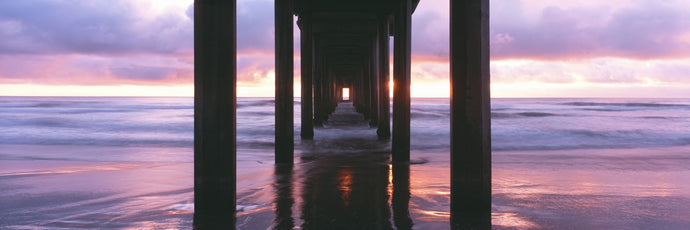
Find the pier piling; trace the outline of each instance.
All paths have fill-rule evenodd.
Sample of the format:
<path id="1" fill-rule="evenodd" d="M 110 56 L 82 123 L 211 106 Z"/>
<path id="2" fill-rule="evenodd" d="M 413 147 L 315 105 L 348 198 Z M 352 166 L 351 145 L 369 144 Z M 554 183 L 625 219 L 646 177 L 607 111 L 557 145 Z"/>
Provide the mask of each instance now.
<path id="1" fill-rule="evenodd" d="M 294 149 L 294 122 L 293 73 L 294 62 L 293 57 L 293 0 L 281 0 L 275 2 L 275 72 L 275 154 L 275 163 L 293 163 Z"/>
<path id="2" fill-rule="evenodd" d="M 313 42 L 311 29 L 312 25 L 310 14 L 305 14 L 301 16 L 298 22 L 301 34 L 300 35 L 301 75 L 301 139 L 312 139 L 314 134 L 313 115 L 313 106 L 312 102 L 313 84 Z"/>
<path id="3" fill-rule="evenodd" d="M 233 229 L 235 224 L 236 168 L 236 31 L 236 5 L 235 0 L 222 1 L 196 0 L 194 4 L 195 15 L 194 26 L 194 82 L 195 86 L 194 119 L 194 229 L 210 229 L 224 226 Z"/>
<path id="4" fill-rule="evenodd" d="M 275 163 L 290 167 L 294 160 L 293 36 L 293 17 L 297 14 L 301 37 L 301 139 L 313 139 L 315 127 L 323 127 L 329 116 L 343 99 L 342 90 L 349 87 L 349 99 L 357 110 L 367 118 L 371 127 L 376 127 L 379 140 L 391 140 L 391 152 L 394 168 L 393 183 L 396 191 L 409 189 L 410 134 L 411 16 L 420 0 L 364 0 L 342 1 L 280 0 L 275 2 Z M 235 0 L 194 0 L 194 79 L 195 85 L 194 122 L 194 229 L 224 228 L 234 229 L 236 197 L 236 4 Z M 451 93 L 450 97 L 451 129 L 451 229 L 486 229 L 491 227 L 491 166 L 489 40 L 489 0 L 450 0 L 450 73 Z M 390 112 L 389 82 L 390 78 L 389 41 L 391 34 L 394 38 L 393 63 L 393 113 Z M 395 204 L 401 208 L 395 212 L 396 226 L 413 226 L 406 205 Z M 278 200 L 279 216 L 288 216 L 291 200 Z M 405 203 L 409 202 L 409 192 L 394 193 L 393 198 Z M 290 217 L 286 219 L 285 226 L 291 226 Z M 392 133 L 390 122 L 393 118 Z"/>
<path id="5" fill-rule="evenodd" d="M 450 30 L 451 110 L 451 223 L 452 229 L 491 229 L 491 159 L 490 108 L 489 31 L 489 0 L 469 0 L 467 1 L 451 1 L 450 24 Z"/>
<path id="6" fill-rule="evenodd" d="M 394 62 L 394 87 L 393 106 L 392 157 L 394 162 L 408 162 L 410 158 L 410 73 L 411 69 L 410 65 L 411 61 L 411 24 L 412 0 L 400 0 L 395 13 Z"/>

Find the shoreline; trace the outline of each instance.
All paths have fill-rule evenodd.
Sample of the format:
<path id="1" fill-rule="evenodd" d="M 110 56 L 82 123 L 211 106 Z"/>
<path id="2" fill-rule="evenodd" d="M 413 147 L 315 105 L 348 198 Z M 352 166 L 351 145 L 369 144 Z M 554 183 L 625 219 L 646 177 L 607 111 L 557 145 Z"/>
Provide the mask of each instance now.
<path id="1" fill-rule="evenodd" d="M 493 151 L 492 172 L 492 220 L 495 229 L 530 228 L 539 229 L 569 226 L 582 226 L 588 228 L 627 228 L 637 226 L 660 226 L 673 229 L 690 223 L 685 219 L 690 200 L 690 148 L 686 146 L 644 148 Z M 184 226 L 191 223 L 193 192 L 192 148 L 180 147 L 170 148 L 148 147 L 5 145 L 0 147 L 0 171 L 4 189 L 9 192 L 3 199 L 13 203 L 23 201 L 14 195 L 26 194 L 45 201 L 40 203 L 29 202 L 21 206 L 5 204 L 7 211 L 35 216 L 30 219 L 7 219 L 9 226 L 59 226 L 80 220 L 84 225 L 63 225 L 74 227 L 103 227 L 101 220 L 91 218 L 95 215 L 112 215 L 110 226 L 142 227 L 148 221 L 158 221 L 159 226 Z M 412 149 L 411 160 L 421 162 L 409 165 L 410 187 L 409 213 L 415 228 L 447 228 L 449 204 L 449 151 L 445 148 Z M 274 220 L 275 179 L 284 173 L 275 174 L 276 169 L 269 150 L 254 149 L 238 159 L 238 210 L 238 226 L 270 227 Z M 304 203 L 305 182 L 322 184 L 332 180 L 316 179 L 310 174 L 335 176 L 323 170 L 331 168 L 337 162 L 354 161 L 351 165 L 361 165 L 358 158 L 348 158 L 346 154 L 330 156 L 341 160 L 331 160 L 327 157 L 295 161 L 293 176 L 294 194 L 293 218 L 296 224 L 302 223 L 299 209 Z M 364 164 L 365 171 L 374 170 L 365 180 L 388 180 L 386 174 L 375 170 L 388 170 L 389 161 L 374 156 L 373 164 Z M 92 161 L 94 151 L 103 154 L 141 157 L 141 160 Z M 43 210 L 47 208 L 67 215 L 58 218 L 35 214 L 31 210 Z M 47 156 L 56 151 L 77 159 L 44 158 L 37 160 L 36 156 Z M 46 166 L 77 170 L 64 173 L 40 173 L 41 169 L 51 172 Z M 147 161 L 148 154 L 155 154 L 159 157 L 171 156 L 170 160 Z M 138 217 L 136 213 L 152 213 L 149 219 Z M 83 212 L 69 212 L 63 208 L 74 209 L 75 205 Z M 35 172 L 35 175 L 9 175 L 13 173 Z M 354 189 L 368 188 L 368 182 Z M 375 196 L 364 199 L 381 199 Z M 24 153 L 32 153 L 28 159 Z"/>

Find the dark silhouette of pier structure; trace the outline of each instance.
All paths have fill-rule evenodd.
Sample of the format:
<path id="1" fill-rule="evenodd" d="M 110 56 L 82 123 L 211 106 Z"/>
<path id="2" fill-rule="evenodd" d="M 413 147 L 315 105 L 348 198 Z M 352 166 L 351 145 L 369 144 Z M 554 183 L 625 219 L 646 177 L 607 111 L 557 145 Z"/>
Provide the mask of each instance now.
<path id="1" fill-rule="evenodd" d="M 313 139 L 315 127 L 322 126 L 342 99 L 342 88 L 349 88 L 349 97 L 356 110 L 362 114 L 376 130 L 378 139 L 383 140 L 391 139 L 391 155 L 394 168 L 408 168 L 397 174 L 404 176 L 393 180 L 406 181 L 409 190 L 410 130 L 411 16 L 421 0 L 275 0 L 275 117 L 275 151 L 276 173 L 287 165 L 292 165 L 294 157 L 293 46 L 293 27 L 295 14 L 300 31 L 301 79 L 301 139 Z M 195 202 L 194 227 L 198 229 L 234 228 L 236 199 L 236 35 L 243 32 L 236 29 L 236 0 L 194 0 L 195 66 L 195 90 L 194 195 Z M 450 0 L 450 16 L 451 146 L 450 150 L 451 168 L 451 212 L 450 225 L 452 229 L 485 229 L 491 227 L 491 175 L 489 65 L 489 0 Z M 388 82 L 391 75 L 393 80 L 393 110 L 391 114 Z M 389 42 L 393 42 L 393 73 L 389 74 Z"/>

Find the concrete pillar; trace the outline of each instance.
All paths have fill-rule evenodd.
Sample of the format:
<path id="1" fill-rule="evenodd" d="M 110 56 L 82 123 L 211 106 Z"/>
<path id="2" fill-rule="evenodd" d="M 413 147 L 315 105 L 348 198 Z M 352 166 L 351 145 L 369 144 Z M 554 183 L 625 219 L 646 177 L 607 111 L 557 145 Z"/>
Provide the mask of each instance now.
<path id="1" fill-rule="evenodd" d="M 339 100 L 337 94 L 338 96 L 337 88 L 338 90 L 337 83 L 337 78 L 335 74 L 333 74 L 332 77 L 331 90 L 332 104 L 333 106 L 331 112 L 332 113 L 334 112 L 336 107 L 337 107 Z"/>
<path id="2" fill-rule="evenodd" d="M 210 229 L 217 227 L 228 229 L 235 229 L 236 162 L 236 0 L 224 1 L 196 0 L 194 4 L 194 56 L 195 60 L 194 65 L 195 100 L 194 113 L 194 225 L 194 229 Z"/>
<path id="3" fill-rule="evenodd" d="M 355 86 L 352 88 L 356 89 L 355 94 L 356 92 L 356 99 L 355 107 L 356 111 L 360 113 L 365 114 L 364 104 L 364 92 L 365 86 L 363 83 L 364 73 L 362 69 L 365 67 L 361 66 L 357 70 L 355 78 L 354 76 L 355 82 Z"/>
<path id="4" fill-rule="evenodd" d="M 343 101 L 343 97 L 342 92 L 344 87 L 342 83 L 338 83 L 337 86 L 336 90 L 337 100 L 339 102 Z"/>
<path id="5" fill-rule="evenodd" d="M 377 127 L 378 123 L 379 113 L 378 114 L 379 106 L 379 83 L 378 58 L 379 60 L 377 39 L 377 33 L 374 33 L 371 42 L 372 45 L 369 51 L 371 57 L 369 61 L 370 71 L 370 92 L 371 96 L 370 101 L 370 127 Z"/>
<path id="6" fill-rule="evenodd" d="M 294 141 L 294 133 L 293 108 L 294 104 L 293 91 L 293 0 L 282 0 L 280 1 L 275 1 L 275 101 L 275 163 L 293 163 Z"/>
<path id="7" fill-rule="evenodd" d="M 389 26 L 388 14 L 379 19 L 379 23 L 378 27 L 379 31 L 378 35 L 379 63 L 379 115 L 379 119 L 377 132 L 379 140 L 385 140 L 390 139 L 390 108 L 389 79 L 389 31 L 388 24 Z"/>
<path id="8" fill-rule="evenodd" d="M 356 74 L 352 73 L 354 74 L 350 77 L 352 78 L 349 86 L 350 90 L 350 100 L 353 104 L 354 107 L 355 105 L 355 109 L 356 111 L 357 99 L 358 101 L 357 97 L 356 92 L 357 94 L 357 81 Z"/>
<path id="9" fill-rule="evenodd" d="M 312 27 L 311 15 L 304 12 L 299 21 L 301 34 L 300 38 L 301 58 L 301 139 L 313 139 L 314 134 L 313 125 L 312 85 L 313 83 L 312 77 L 313 73 L 313 50 Z"/>
<path id="10" fill-rule="evenodd" d="M 360 82 L 360 99 L 361 97 L 360 104 L 360 109 L 362 114 L 364 115 L 365 119 L 368 118 L 368 87 L 368 83 L 366 80 L 368 76 L 367 72 L 366 71 L 366 66 L 363 62 L 361 69 L 360 70 L 359 78 Z"/>
<path id="11" fill-rule="evenodd" d="M 363 66 L 362 71 L 362 99 L 363 97 L 362 104 L 362 112 L 364 116 L 365 120 L 370 118 L 370 100 L 371 94 L 370 85 L 370 63 L 368 62 L 368 58 L 364 58 Z"/>
<path id="12" fill-rule="evenodd" d="M 392 180 L 393 188 L 391 205 L 393 210 L 393 216 L 394 224 L 397 229 L 412 229 L 413 223 L 409 213 L 410 187 L 410 164 L 406 163 L 392 163 Z"/>
<path id="13" fill-rule="evenodd" d="M 328 93 L 330 105 L 329 110 L 329 114 L 333 113 L 335 110 L 336 105 L 337 107 L 337 102 L 335 92 L 335 76 L 332 70 L 331 73 L 329 75 L 329 93 Z"/>
<path id="14" fill-rule="evenodd" d="M 332 69 L 328 66 L 327 71 L 327 72 L 324 79 L 325 81 L 323 82 L 324 86 L 323 92 L 323 96 L 325 103 L 323 114 L 324 116 L 323 118 L 326 122 L 328 119 L 328 115 L 331 113 L 333 100 L 332 99 Z"/>
<path id="15" fill-rule="evenodd" d="M 321 70 L 319 86 L 321 89 L 320 91 L 321 105 L 319 109 L 319 114 L 321 121 L 327 121 L 328 119 L 328 107 L 329 102 L 328 93 L 328 82 L 329 72 L 330 72 L 328 64 L 328 60 L 324 57 L 323 59 L 322 57 L 322 64 L 323 66 Z"/>
<path id="16" fill-rule="evenodd" d="M 314 88 L 314 126 L 319 127 L 323 127 L 323 113 L 322 115 L 323 107 L 323 93 L 322 95 L 323 88 L 322 81 L 323 83 L 324 63 L 322 53 L 322 49 L 316 46 L 315 53 L 315 64 L 314 69 L 315 71 L 313 76 Z"/>
<path id="17" fill-rule="evenodd" d="M 327 95 L 328 93 L 328 67 L 326 64 L 327 62 L 324 57 L 324 66 L 322 70 L 322 73 L 320 77 L 320 88 L 321 105 L 319 113 L 323 121 L 327 121 L 327 116 L 328 106 L 329 100 Z"/>
<path id="18" fill-rule="evenodd" d="M 360 69 L 359 68 L 356 72 L 356 75 L 354 76 L 355 82 L 355 86 L 353 87 L 355 90 L 357 101 L 355 105 L 356 105 L 356 110 L 361 113 L 362 97 L 362 92 L 363 88 L 362 83 L 362 74 Z"/>
<path id="19" fill-rule="evenodd" d="M 489 32 L 489 0 L 452 0 L 450 4 L 450 38 L 451 106 L 451 229 L 491 229 L 491 155 L 490 112 Z"/>
<path id="20" fill-rule="evenodd" d="M 293 196 L 293 188 L 292 184 L 293 168 L 293 164 L 276 164 L 274 167 L 274 182 L 275 198 L 274 196 L 275 212 L 274 229 L 293 229 L 295 222 L 292 216 L 292 208 L 295 202 Z"/>
<path id="21" fill-rule="evenodd" d="M 408 162 L 410 157 L 410 73 L 411 69 L 410 65 L 411 61 L 411 9 L 412 5 L 411 0 L 401 0 L 395 14 L 395 29 L 394 52 L 394 75 L 393 120 L 392 157 L 395 162 Z"/>

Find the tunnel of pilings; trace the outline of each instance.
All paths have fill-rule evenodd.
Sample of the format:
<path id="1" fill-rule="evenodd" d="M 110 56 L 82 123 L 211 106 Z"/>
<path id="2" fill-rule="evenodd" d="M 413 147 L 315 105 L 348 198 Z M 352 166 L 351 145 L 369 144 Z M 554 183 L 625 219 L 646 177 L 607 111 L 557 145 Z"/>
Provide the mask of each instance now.
<path id="1" fill-rule="evenodd" d="M 314 138 L 314 129 L 323 125 L 340 101 L 348 99 L 376 131 L 378 139 L 391 141 L 391 161 L 395 164 L 408 164 L 410 159 L 411 28 L 412 16 L 421 0 L 275 0 L 275 164 L 292 164 L 294 157 L 294 102 L 293 97 L 294 71 L 293 28 L 295 15 L 300 32 L 301 104 L 300 139 Z M 200 229 L 222 226 L 234 229 L 236 198 L 236 75 L 237 65 L 236 38 L 238 33 L 236 23 L 236 0 L 194 0 L 195 70 L 195 107 L 194 176 L 195 204 L 194 227 Z M 450 150 L 451 168 L 451 228 L 491 228 L 491 174 L 489 68 L 489 0 L 450 0 L 450 76 L 451 146 Z M 393 82 L 393 108 L 390 112 L 389 81 Z M 349 95 L 343 95 L 345 88 Z M 388 70 L 392 63 L 393 71 Z"/>

